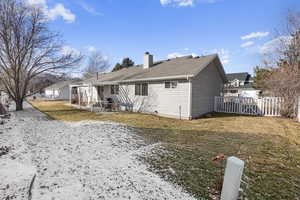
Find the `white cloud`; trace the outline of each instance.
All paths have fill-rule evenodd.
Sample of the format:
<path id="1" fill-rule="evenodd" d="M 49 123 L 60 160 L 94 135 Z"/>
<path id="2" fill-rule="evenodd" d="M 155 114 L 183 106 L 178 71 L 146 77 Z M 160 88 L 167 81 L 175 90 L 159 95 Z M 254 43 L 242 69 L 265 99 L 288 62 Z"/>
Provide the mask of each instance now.
<path id="1" fill-rule="evenodd" d="M 95 52 L 97 50 L 96 47 L 89 45 L 90 46 L 86 46 L 86 50 L 90 52 Z"/>
<path id="2" fill-rule="evenodd" d="M 242 48 L 246 48 L 254 45 L 255 43 L 253 41 L 249 41 L 247 42 L 246 42 L 242 44 L 241 45 Z"/>
<path id="3" fill-rule="evenodd" d="M 59 3 L 60 4 L 56 4 L 56 6 L 54 8 L 49 10 L 48 13 L 48 17 L 53 20 L 54 20 L 61 16 L 63 19 L 69 23 L 71 23 L 75 21 L 76 17 L 70 10 L 65 8 L 64 5 Z"/>
<path id="4" fill-rule="evenodd" d="M 79 5 L 86 11 L 91 14 L 96 16 L 103 15 L 103 14 L 97 11 L 97 10 L 86 3 L 82 1 L 83 2 L 79 2 Z"/>
<path id="5" fill-rule="evenodd" d="M 222 59 L 223 64 L 228 64 L 230 61 L 230 54 L 228 50 L 222 49 L 216 52 L 219 54 L 221 61 Z"/>
<path id="6" fill-rule="evenodd" d="M 200 2 L 205 3 L 215 3 L 220 1 L 222 0 L 199 0 Z"/>
<path id="7" fill-rule="evenodd" d="M 62 47 L 61 52 L 63 55 L 73 54 L 74 55 L 78 55 L 76 56 L 80 55 L 80 51 L 72 47 L 66 45 Z"/>
<path id="8" fill-rule="evenodd" d="M 27 3 L 32 6 L 36 6 L 41 8 L 44 12 L 46 16 L 47 16 L 49 20 L 54 20 L 58 18 L 58 17 L 62 17 L 63 19 L 69 23 L 71 23 L 75 21 L 76 17 L 70 10 L 65 8 L 63 4 L 60 3 L 56 4 L 54 8 L 50 9 L 49 8 L 47 5 L 47 4 L 46 0 L 27 0 Z"/>
<path id="9" fill-rule="evenodd" d="M 167 58 L 170 59 L 180 57 L 186 56 L 186 54 L 183 54 L 175 52 L 173 53 L 171 53 L 167 55 Z"/>
<path id="10" fill-rule="evenodd" d="M 223 48 L 221 49 L 217 49 L 205 50 L 201 49 L 202 52 L 204 52 L 200 55 L 217 54 L 219 56 L 223 64 L 228 64 L 230 61 L 230 55 L 231 55 L 230 51 Z M 181 53 L 175 52 L 167 55 L 167 58 L 170 59 L 181 57 L 192 55 L 194 57 L 200 56 L 199 55 L 195 53 L 191 53 L 187 54 L 188 53 Z"/>
<path id="11" fill-rule="evenodd" d="M 160 0 L 161 5 L 167 5 L 171 3 L 173 1 L 171 0 Z"/>
<path id="12" fill-rule="evenodd" d="M 167 55 L 167 58 L 170 59 L 182 57 L 192 55 L 194 57 L 199 56 L 195 53 L 187 54 L 183 54 L 175 52 L 173 53 L 171 53 Z"/>
<path id="13" fill-rule="evenodd" d="M 215 3 L 219 1 L 222 1 L 220 0 L 160 0 L 161 5 L 165 6 L 168 5 L 172 5 L 181 7 L 192 6 L 197 2 L 204 3 Z"/>
<path id="14" fill-rule="evenodd" d="M 46 5 L 46 0 L 28 0 L 27 3 L 31 5 Z"/>
<path id="15" fill-rule="evenodd" d="M 109 57 L 107 56 L 103 56 L 103 60 L 108 61 L 109 61 Z"/>
<path id="16" fill-rule="evenodd" d="M 194 4 L 194 0 L 182 0 L 178 2 L 178 5 L 181 6 L 192 6 Z"/>
<path id="17" fill-rule="evenodd" d="M 251 33 L 247 35 L 241 37 L 241 40 L 247 40 L 257 38 L 261 38 L 265 37 L 269 35 L 269 32 L 254 32 L 252 33 Z"/>
<path id="18" fill-rule="evenodd" d="M 260 47 L 259 52 L 262 54 L 267 54 L 274 53 L 283 46 L 289 43 L 290 43 L 291 39 L 292 39 L 291 36 L 281 36 L 279 37 L 274 39 L 267 42 Z"/>
<path id="19" fill-rule="evenodd" d="M 182 50 L 186 51 L 189 51 L 189 48 L 185 48 Z"/>
<path id="20" fill-rule="evenodd" d="M 228 64 L 230 61 L 230 54 L 229 50 L 227 50 L 223 48 L 222 49 L 218 49 L 206 50 L 205 49 L 204 54 L 218 54 L 218 55 L 220 58 L 223 64 Z"/>
<path id="21" fill-rule="evenodd" d="M 181 7 L 192 6 L 193 6 L 194 2 L 194 0 L 160 0 L 161 5 L 173 5 Z"/>

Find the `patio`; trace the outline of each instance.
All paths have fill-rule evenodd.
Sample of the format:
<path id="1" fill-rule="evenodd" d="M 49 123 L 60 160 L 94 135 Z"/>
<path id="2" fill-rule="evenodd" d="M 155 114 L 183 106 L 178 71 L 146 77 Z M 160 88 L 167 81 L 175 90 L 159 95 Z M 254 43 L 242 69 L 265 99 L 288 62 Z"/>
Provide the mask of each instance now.
<path id="1" fill-rule="evenodd" d="M 81 84 L 83 85 L 71 85 L 70 88 L 70 105 L 77 107 L 77 108 L 89 110 L 93 112 L 117 112 L 121 111 L 121 105 L 119 102 L 117 97 L 115 96 L 119 94 L 119 85 L 113 84 L 99 84 L 97 85 L 93 84 L 85 85 Z"/>

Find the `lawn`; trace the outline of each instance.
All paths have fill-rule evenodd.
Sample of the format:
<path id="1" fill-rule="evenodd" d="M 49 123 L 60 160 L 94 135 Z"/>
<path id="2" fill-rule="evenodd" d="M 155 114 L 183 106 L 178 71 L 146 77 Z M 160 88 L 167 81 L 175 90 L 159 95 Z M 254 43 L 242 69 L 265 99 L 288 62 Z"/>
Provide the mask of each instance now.
<path id="1" fill-rule="evenodd" d="M 182 186 L 197 197 L 203 197 L 210 199 L 213 190 L 216 186 L 216 182 L 220 179 L 220 164 L 212 162 L 212 158 L 220 154 L 224 154 L 227 156 L 235 156 L 244 160 L 246 164 L 242 187 L 242 195 L 243 199 L 271 199 L 280 199 L 299 200 L 300 194 L 300 124 L 291 120 L 280 118 L 241 116 L 222 114 L 214 114 L 209 118 L 205 118 L 189 121 L 165 118 L 152 115 L 134 113 L 98 114 L 74 108 L 66 105 L 67 102 L 59 101 L 32 101 L 31 103 L 37 108 L 49 115 L 53 119 L 65 121 L 96 120 L 113 121 L 125 124 L 135 128 L 137 133 L 143 136 L 145 140 L 151 143 L 161 142 L 163 150 L 153 152 L 157 155 L 145 158 L 150 165 L 152 170 L 159 174 L 166 179 Z"/>

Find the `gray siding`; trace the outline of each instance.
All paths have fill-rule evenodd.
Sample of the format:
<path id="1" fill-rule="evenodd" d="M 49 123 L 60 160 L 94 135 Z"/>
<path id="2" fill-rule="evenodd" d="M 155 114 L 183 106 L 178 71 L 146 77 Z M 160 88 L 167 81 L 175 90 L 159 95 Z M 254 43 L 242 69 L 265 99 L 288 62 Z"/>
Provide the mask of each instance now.
<path id="1" fill-rule="evenodd" d="M 195 77 L 190 80 L 178 80 L 177 88 L 165 88 L 165 81 L 140 82 L 143 83 L 148 83 L 148 96 L 135 96 L 135 83 L 121 84 L 119 86 L 119 95 L 113 95 L 111 94 L 109 85 L 104 86 L 104 98 L 111 97 L 117 102 L 120 103 L 122 109 L 136 112 L 153 113 L 163 116 L 177 118 L 187 119 L 196 118 L 206 113 L 214 111 L 214 97 L 220 95 L 224 82 L 222 78 L 222 67 L 219 61 L 217 59 L 205 68 Z M 96 86 L 90 89 L 86 88 L 85 92 L 92 95 L 87 95 L 92 102 L 98 102 Z"/>
<path id="2" fill-rule="evenodd" d="M 46 89 L 45 92 L 45 96 L 48 98 L 59 100 L 68 100 L 69 98 L 70 93 L 69 88 L 69 86 L 66 86 L 60 89 Z"/>
<path id="3" fill-rule="evenodd" d="M 217 63 L 218 62 L 213 62 L 207 67 L 198 75 L 192 80 L 192 106 L 191 110 L 192 114 L 191 113 L 192 118 L 195 118 L 207 113 L 212 112 L 214 109 L 214 97 L 220 95 L 224 83 L 218 70 Z"/>
<path id="4" fill-rule="evenodd" d="M 134 112 L 156 113 L 159 115 L 163 116 L 187 119 L 189 118 L 189 81 L 179 80 L 178 83 L 177 88 L 171 89 L 172 88 L 166 89 L 164 81 L 156 82 L 148 82 L 148 96 L 135 96 L 135 84 L 124 84 L 120 85 L 120 94 L 114 96 L 123 106 L 125 108 L 132 108 Z"/>

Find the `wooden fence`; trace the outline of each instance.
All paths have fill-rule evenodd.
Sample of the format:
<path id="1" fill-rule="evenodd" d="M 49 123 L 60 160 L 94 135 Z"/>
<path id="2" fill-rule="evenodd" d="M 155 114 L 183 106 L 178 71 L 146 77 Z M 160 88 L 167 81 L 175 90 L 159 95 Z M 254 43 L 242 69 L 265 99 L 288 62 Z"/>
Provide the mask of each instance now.
<path id="1" fill-rule="evenodd" d="M 215 97 L 215 101 L 214 108 L 215 112 L 233 113 L 240 114 L 251 115 L 272 116 L 280 116 L 282 105 L 283 107 L 283 99 L 279 97 L 266 97 L 260 98 L 236 97 Z"/>

